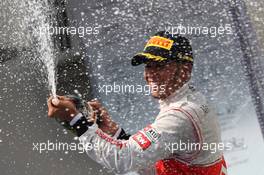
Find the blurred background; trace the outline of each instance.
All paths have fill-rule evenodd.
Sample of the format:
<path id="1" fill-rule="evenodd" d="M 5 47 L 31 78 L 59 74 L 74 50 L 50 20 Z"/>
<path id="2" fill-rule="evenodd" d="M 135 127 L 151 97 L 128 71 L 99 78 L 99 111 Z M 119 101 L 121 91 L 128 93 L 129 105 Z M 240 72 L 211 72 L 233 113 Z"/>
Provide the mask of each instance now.
<path id="1" fill-rule="evenodd" d="M 143 77 L 144 66 L 133 67 L 130 64 L 130 60 L 134 54 L 142 50 L 149 36 L 160 30 L 170 29 L 176 26 L 211 27 L 230 26 L 230 32 L 218 35 L 195 33 L 185 35 L 192 41 L 195 62 L 192 82 L 198 90 L 204 93 L 217 110 L 221 124 L 223 141 L 232 144 L 232 150 L 224 153 L 228 163 L 230 175 L 244 175 L 248 174 L 263 175 L 264 169 L 261 163 L 264 155 L 264 144 L 263 140 L 264 128 L 264 61 L 263 57 L 264 49 L 264 2 L 259 0 L 180 0 L 176 2 L 172 0 L 110 0 L 85 0 L 81 1 L 73 0 L 15 0 L 11 1 L 1 0 L 0 5 L 0 140 L 0 169 L 2 175 L 30 174 L 54 174 L 58 175 L 83 174 L 112 174 L 88 158 L 85 154 L 81 154 L 76 151 L 47 151 L 40 153 L 33 149 L 33 143 L 62 142 L 69 143 L 78 142 L 74 136 L 53 120 L 47 118 L 47 108 L 46 101 L 50 93 L 45 64 L 40 58 L 53 59 L 56 66 L 57 86 L 57 94 L 71 94 L 77 91 L 87 100 L 98 98 L 109 110 L 114 120 L 129 132 L 133 133 L 153 121 L 157 112 L 158 102 L 145 93 L 106 93 L 99 88 L 105 85 L 145 85 Z M 52 27 L 58 27 L 89 28 L 85 33 L 59 33 L 43 34 L 38 29 L 46 23 Z"/>

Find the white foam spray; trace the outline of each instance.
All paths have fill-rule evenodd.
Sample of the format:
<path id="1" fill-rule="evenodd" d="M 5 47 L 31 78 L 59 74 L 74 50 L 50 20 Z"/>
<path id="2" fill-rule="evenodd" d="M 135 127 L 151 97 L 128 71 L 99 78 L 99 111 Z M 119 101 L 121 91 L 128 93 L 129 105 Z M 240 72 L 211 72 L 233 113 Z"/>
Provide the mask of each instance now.
<path id="1" fill-rule="evenodd" d="M 51 34 L 48 30 L 44 30 L 46 29 L 50 29 L 51 27 L 51 20 L 49 16 L 52 16 L 52 11 L 50 8 L 50 4 L 48 4 L 48 0 L 39 1 L 35 0 L 31 0 L 27 2 L 32 14 L 31 15 L 34 21 L 32 21 L 35 25 L 33 30 L 33 34 L 37 42 L 36 46 L 38 50 L 39 54 L 39 59 L 44 65 L 45 66 L 44 71 L 47 72 L 48 87 L 53 97 L 56 98 L 56 59 L 54 45 Z"/>

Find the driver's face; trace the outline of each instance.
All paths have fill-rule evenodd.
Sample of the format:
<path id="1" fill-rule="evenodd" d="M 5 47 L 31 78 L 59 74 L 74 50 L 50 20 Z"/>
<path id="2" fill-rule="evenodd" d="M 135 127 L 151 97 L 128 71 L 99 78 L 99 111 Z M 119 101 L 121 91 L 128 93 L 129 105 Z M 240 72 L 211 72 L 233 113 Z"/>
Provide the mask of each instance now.
<path id="1" fill-rule="evenodd" d="M 150 62 L 145 65 L 145 69 L 144 76 L 147 83 L 150 87 L 151 89 L 151 93 L 154 98 L 158 98 L 161 99 L 165 98 L 175 91 L 178 86 L 178 81 L 176 80 L 180 77 L 177 75 L 181 72 L 179 64 L 175 62 L 169 62 L 165 63 L 159 62 Z"/>

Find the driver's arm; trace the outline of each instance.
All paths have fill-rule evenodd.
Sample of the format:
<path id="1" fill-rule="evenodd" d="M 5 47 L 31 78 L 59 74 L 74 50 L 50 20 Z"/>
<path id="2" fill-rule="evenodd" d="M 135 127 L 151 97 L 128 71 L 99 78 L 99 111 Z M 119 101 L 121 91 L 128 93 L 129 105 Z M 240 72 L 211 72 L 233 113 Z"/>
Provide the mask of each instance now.
<path id="1" fill-rule="evenodd" d="M 99 129 L 97 124 L 92 125 L 88 130 L 79 137 L 80 142 L 86 145 L 94 145 L 92 149 L 86 150 L 86 154 L 93 159 L 107 168 L 112 170 L 118 173 L 125 173 L 131 171 L 136 171 L 152 165 L 157 161 L 169 157 L 172 153 L 168 146 L 176 142 L 189 140 L 194 142 L 196 141 L 191 138 L 195 139 L 192 124 L 184 115 L 179 112 L 174 112 L 172 113 L 167 113 L 158 120 L 157 120 L 152 124 L 139 131 L 135 134 L 129 137 L 128 135 L 128 140 L 124 140 L 113 137 L 105 133 L 100 129 Z M 180 154 L 184 154 L 186 151 L 174 150 L 174 153 Z"/>

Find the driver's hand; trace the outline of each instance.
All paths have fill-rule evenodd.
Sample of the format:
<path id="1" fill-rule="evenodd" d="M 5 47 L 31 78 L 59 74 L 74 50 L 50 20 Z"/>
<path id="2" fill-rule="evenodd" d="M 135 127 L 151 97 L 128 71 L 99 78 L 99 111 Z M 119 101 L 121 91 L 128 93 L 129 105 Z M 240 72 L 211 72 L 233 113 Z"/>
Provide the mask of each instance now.
<path id="1" fill-rule="evenodd" d="M 51 96 L 48 100 L 48 117 L 54 117 L 58 118 L 63 121 L 70 121 L 79 113 L 75 106 L 75 104 L 69 98 L 62 96 L 58 96 L 58 98 L 57 100 L 52 97 Z"/>
<path id="2" fill-rule="evenodd" d="M 112 136 L 115 135 L 115 134 L 119 128 L 119 127 L 111 118 L 107 110 L 103 107 L 99 101 L 95 100 L 91 101 L 89 101 L 88 104 L 90 105 L 97 116 L 98 123 L 98 127 L 104 132 Z"/>

